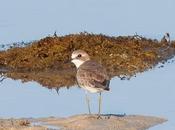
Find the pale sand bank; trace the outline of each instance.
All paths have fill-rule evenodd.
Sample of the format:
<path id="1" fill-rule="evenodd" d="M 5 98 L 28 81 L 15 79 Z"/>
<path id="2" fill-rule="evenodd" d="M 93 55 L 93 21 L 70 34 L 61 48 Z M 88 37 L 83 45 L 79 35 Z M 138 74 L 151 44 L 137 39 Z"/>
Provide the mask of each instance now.
<path id="1" fill-rule="evenodd" d="M 60 118 L 50 117 L 46 118 L 30 119 L 0 119 L 0 130 L 145 130 L 151 127 L 162 123 L 168 120 L 162 118 L 149 116 L 135 115 L 118 116 L 116 115 L 104 115 L 103 114 L 102 119 L 97 119 L 97 115 L 88 116 L 90 115 L 77 115 L 66 118 Z"/>

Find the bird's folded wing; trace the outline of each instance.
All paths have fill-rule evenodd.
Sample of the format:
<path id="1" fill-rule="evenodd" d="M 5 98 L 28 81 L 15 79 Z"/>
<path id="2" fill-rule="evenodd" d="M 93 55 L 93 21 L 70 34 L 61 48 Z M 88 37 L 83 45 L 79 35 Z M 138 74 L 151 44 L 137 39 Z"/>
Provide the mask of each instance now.
<path id="1" fill-rule="evenodd" d="M 90 66 L 92 67 L 85 66 L 87 67 L 82 67 L 82 68 L 78 70 L 77 77 L 78 79 L 82 80 L 86 80 L 86 82 L 89 82 L 93 86 L 98 88 L 107 89 L 109 88 L 109 84 L 110 80 L 107 74 L 105 69 L 101 66 L 100 65 L 98 66 Z"/>

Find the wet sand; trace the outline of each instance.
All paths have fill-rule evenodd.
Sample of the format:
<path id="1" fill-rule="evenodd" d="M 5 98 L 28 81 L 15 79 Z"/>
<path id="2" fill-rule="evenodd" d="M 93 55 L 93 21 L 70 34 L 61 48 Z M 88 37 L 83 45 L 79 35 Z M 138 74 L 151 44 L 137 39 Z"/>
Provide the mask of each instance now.
<path id="1" fill-rule="evenodd" d="M 58 130 L 114 130 L 118 129 L 127 130 L 144 130 L 167 121 L 163 118 L 149 116 L 135 115 L 103 115 L 101 119 L 97 119 L 97 115 L 93 115 L 89 116 L 90 115 L 77 115 L 66 118 L 62 118 L 50 117 L 46 118 L 30 119 L 0 119 L 0 130 L 47 130 L 51 129 Z"/>
<path id="2" fill-rule="evenodd" d="M 0 130 L 45 130 L 48 128 L 41 126 L 31 126 L 31 122 L 27 119 L 16 119 L 10 118 L 12 119 L 0 119 Z"/>

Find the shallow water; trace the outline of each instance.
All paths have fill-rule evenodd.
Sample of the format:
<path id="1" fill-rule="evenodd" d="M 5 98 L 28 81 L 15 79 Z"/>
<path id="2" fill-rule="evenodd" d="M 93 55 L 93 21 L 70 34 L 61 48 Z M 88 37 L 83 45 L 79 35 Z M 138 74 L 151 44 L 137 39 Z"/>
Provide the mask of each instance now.
<path id="1" fill-rule="evenodd" d="M 30 124 L 32 125 L 30 126 L 42 126 L 47 128 L 47 130 L 59 130 L 62 129 L 57 126 L 49 125 L 45 123 L 41 122 L 34 122 Z"/>
<path id="2" fill-rule="evenodd" d="M 173 130 L 175 126 L 175 119 L 174 115 L 175 111 L 175 107 L 174 102 L 175 98 L 174 91 L 175 93 L 174 82 L 175 63 L 166 63 L 164 68 L 160 68 L 156 67 L 155 69 L 137 75 L 137 77 L 134 77 L 129 80 L 122 80 L 116 77 L 112 79 L 110 85 L 111 91 L 103 93 L 103 106 L 102 113 L 115 114 L 135 114 L 148 115 L 162 117 L 166 118 L 170 120 L 162 125 L 160 125 L 150 129 L 153 130 L 165 130 L 163 129 Z M 83 90 L 75 86 L 68 89 L 66 88 L 61 88 L 58 93 L 53 89 L 48 89 L 42 86 L 34 81 L 23 83 L 19 80 L 13 80 L 9 78 L 3 80 L 0 85 L 0 118 L 8 118 L 15 117 L 13 118 L 28 117 L 44 117 L 53 116 L 64 117 L 77 114 L 88 113 L 87 108 L 85 100 L 85 94 Z M 91 106 L 92 112 L 96 113 L 98 109 L 98 94 L 89 94 L 91 101 Z"/>

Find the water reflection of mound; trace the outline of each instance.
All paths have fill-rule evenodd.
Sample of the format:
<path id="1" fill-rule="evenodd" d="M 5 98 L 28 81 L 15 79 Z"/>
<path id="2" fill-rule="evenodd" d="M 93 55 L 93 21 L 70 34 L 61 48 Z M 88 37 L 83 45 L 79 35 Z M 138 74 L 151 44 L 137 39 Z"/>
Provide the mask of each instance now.
<path id="1" fill-rule="evenodd" d="M 56 89 L 57 92 L 61 87 L 71 88 L 70 87 L 77 85 L 76 78 L 76 69 L 75 67 L 69 68 L 70 67 L 60 70 L 54 70 L 36 71 L 17 71 L 5 70 L 7 71 L 1 70 L 2 72 L 0 82 L 1 82 L 6 78 L 10 78 L 14 80 L 20 80 L 24 83 L 27 82 L 34 81 L 49 89 Z M 138 69 L 140 68 L 135 67 L 135 71 L 134 69 L 127 69 L 127 68 L 131 67 L 128 65 L 126 68 L 126 69 L 118 69 L 120 68 L 116 66 L 112 64 L 108 66 L 105 66 L 110 77 L 111 78 L 118 76 L 122 80 L 126 79 L 130 79 L 133 75 L 129 75 L 129 71 L 141 72 L 147 69 L 143 68 L 145 67 Z M 107 60 L 106 60 L 106 62 L 111 62 Z M 131 65 L 133 68 L 132 64 Z M 163 66 L 162 64 L 161 67 Z"/>
<path id="2" fill-rule="evenodd" d="M 75 70 L 73 69 L 69 70 L 55 71 L 48 70 L 50 71 L 31 72 L 25 72 L 13 71 L 5 72 L 4 75 L 9 78 L 16 80 L 20 80 L 24 83 L 25 82 L 34 81 L 49 89 L 59 89 L 61 87 L 66 87 L 68 88 L 76 84 L 75 75 Z"/>

